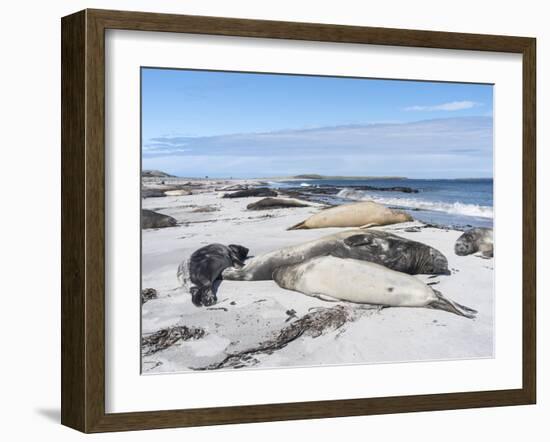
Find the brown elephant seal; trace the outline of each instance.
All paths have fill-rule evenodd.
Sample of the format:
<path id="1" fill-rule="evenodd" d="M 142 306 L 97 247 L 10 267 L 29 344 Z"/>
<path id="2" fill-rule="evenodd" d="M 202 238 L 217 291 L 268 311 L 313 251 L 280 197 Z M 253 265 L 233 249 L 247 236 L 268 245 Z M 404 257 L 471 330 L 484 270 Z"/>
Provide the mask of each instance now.
<path id="1" fill-rule="evenodd" d="M 470 255 L 474 253 L 481 252 L 484 257 L 493 257 L 493 228 L 485 228 L 477 227 L 469 230 L 463 233 L 457 240 L 455 244 L 455 253 L 460 256 Z"/>
<path id="2" fill-rule="evenodd" d="M 184 286 L 192 285 L 189 290 L 191 294 L 193 304 L 197 306 L 209 306 L 217 303 L 216 288 L 216 283 L 220 278 L 222 271 L 228 267 L 235 266 L 242 266 L 244 260 L 248 254 L 248 249 L 242 246 L 231 244 L 227 246 L 215 243 L 203 247 L 195 251 L 188 260 L 184 260 L 180 265 L 178 269 L 178 277 Z"/>
<path id="3" fill-rule="evenodd" d="M 380 226 L 410 221 L 414 220 L 408 213 L 390 209 L 382 205 L 372 201 L 365 201 L 356 203 L 341 205 L 325 209 L 311 216 L 307 219 L 289 228 L 288 230 L 324 228 L 331 227 L 357 227 Z"/>
<path id="4" fill-rule="evenodd" d="M 173 217 L 155 212 L 147 209 L 142 209 L 141 214 L 141 223 L 142 229 L 163 228 L 168 227 L 172 227 L 177 225 L 177 221 Z"/>
<path id="5" fill-rule="evenodd" d="M 314 258 L 292 266 L 280 267 L 274 271 L 273 278 L 278 285 L 283 288 L 296 291 L 310 296 L 327 297 L 336 300 L 396 307 L 423 307 L 443 310 L 469 318 L 475 318 L 476 311 L 445 298 L 441 293 L 436 291 L 415 277 L 389 269 L 374 263 L 352 259 L 344 259 L 331 256 L 324 256 Z"/>
<path id="6" fill-rule="evenodd" d="M 299 201 L 293 199 L 283 198 L 278 198 L 268 197 L 247 205 L 247 210 L 265 210 L 286 208 L 301 207 L 308 207 L 310 206 Z"/>
<path id="7" fill-rule="evenodd" d="M 241 268 L 227 268 L 223 273 L 223 278 L 231 280 L 271 280 L 273 273 L 277 268 L 296 264 L 320 256 L 333 256 L 341 258 L 349 258 L 377 263 L 394 270 L 410 274 L 450 274 L 446 257 L 438 250 L 425 244 L 382 231 L 353 229 L 326 236 L 321 238 L 296 245 L 287 247 L 258 256 L 247 261 L 245 266 Z"/>

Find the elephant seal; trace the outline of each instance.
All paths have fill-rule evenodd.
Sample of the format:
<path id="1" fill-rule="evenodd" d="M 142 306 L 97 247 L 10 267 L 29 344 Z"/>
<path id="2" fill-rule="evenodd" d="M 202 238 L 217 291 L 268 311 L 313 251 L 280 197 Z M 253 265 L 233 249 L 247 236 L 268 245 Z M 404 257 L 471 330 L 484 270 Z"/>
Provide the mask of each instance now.
<path id="1" fill-rule="evenodd" d="M 164 191 L 164 194 L 167 196 L 187 196 L 192 194 L 192 192 L 188 190 L 184 189 L 178 189 L 174 190 L 170 190 Z"/>
<path id="2" fill-rule="evenodd" d="M 147 209 L 142 209 L 141 214 L 141 223 L 142 229 L 161 228 L 177 226 L 177 221 L 173 217 L 155 212 Z"/>
<path id="3" fill-rule="evenodd" d="M 324 297 L 357 303 L 364 303 L 395 307 L 425 307 L 443 310 L 469 318 L 475 317 L 476 311 L 445 298 L 441 293 L 436 291 L 415 277 L 389 269 L 374 263 L 352 259 L 344 259 L 331 256 L 324 256 L 315 258 L 293 266 L 281 267 L 274 271 L 273 278 L 280 287 L 291 290 L 297 291 L 310 296 Z"/>
<path id="4" fill-rule="evenodd" d="M 373 262 L 387 267 L 394 270 L 410 274 L 450 274 L 446 257 L 438 250 L 425 244 L 382 231 L 353 229 L 327 236 L 297 245 L 287 247 L 249 259 L 243 268 L 227 268 L 223 274 L 223 279 L 234 280 L 271 280 L 273 272 L 280 267 L 297 264 L 315 257 L 331 255 L 340 258 L 350 258 Z"/>
<path id="5" fill-rule="evenodd" d="M 493 257 L 493 228 L 473 228 L 462 234 L 457 240 L 455 244 L 455 253 L 460 256 L 469 255 L 480 251 L 484 257 Z"/>
<path id="6" fill-rule="evenodd" d="M 214 284 L 220 277 L 225 268 L 233 266 L 241 266 L 248 253 L 248 249 L 242 246 L 231 244 L 227 246 L 215 243 L 203 247 L 197 250 L 190 256 L 189 260 L 182 263 L 178 269 L 178 277 L 185 285 L 188 281 L 193 285 L 190 289 L 193 304 L 197 306 L 209 306 L 215 304 L 217 300 Z"/>
<path id="7" fill-rule="evenodd" d="M 307 219 L 287 229 L 287 230 L 308 229 L 335 227 L 365 227 L 378 225 L 379 226 L 410 221 L 414 220 L 408 213 L 390 209 L 382 205 L 372 201 L 365 201 L 356 203 L 341 205 L 322 210 L 322 211 L 311 216 Z"/>
<path id="8" fill-rule="evenodd" d="M 294 199 L 280 198 L 267 197 L 260 200 L 254 203 L 247 205 L 247 210 L 265 210 L 286 208 L 299 207 L 308 207 L 310 206 Z"/>
<path id="9" fill-rule="evenodd" d="M 159 189 L 142 189 L 141 192 L 141 196 L 143 199 L 150 198 L 164 197 L 166 196 L 163 190 Z"/>
<path id="10" fill-rule="evenodd" d="M 268 188 L 259 187 L 261 188 L 254 188 L 242 190 L 231 193 L 227 193 L 223 195 L 223 198 L 232 198 L 255 197 L 273 197 L 277 196 L 277 192 L 276 192 Z"/>

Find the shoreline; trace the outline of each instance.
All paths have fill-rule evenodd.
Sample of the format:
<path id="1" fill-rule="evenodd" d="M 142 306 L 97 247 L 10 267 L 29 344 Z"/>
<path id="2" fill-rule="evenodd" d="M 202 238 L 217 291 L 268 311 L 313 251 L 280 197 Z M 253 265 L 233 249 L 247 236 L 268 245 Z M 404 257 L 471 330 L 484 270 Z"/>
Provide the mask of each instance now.
<path id="1" fill-rule="evenodd" d="M 243 188 L 265 187 L 275 190 L 284 196 L 297 199 L 306 202 L 329 206 L 338 205 L 370 200 L 380 203 L 390 208 L 405 211 L 423 223 L 437 228 L 446 229 L 464 230 L 474 227 L 491 227 L 493 223 L 493 205 L 487 206 L 471 203 L 464 203 L 457 200 L 441 201 L 430 198 L 425 199 L 425 192 L 415 187 L 387 185 L 381 186 L 373 186 L 365 184 L 354 184 L 344 185 L 339 183 L 335 184 L 328 179 L 326 183 L 315 185 L 292 186 L 285 183 L 305 183 L 305 181 L 320 181 L 313 179 L 282 178 L 244 179 L 240 178 L 224 179 L 202 178 L 198 179 L 174 177 L 152 179 L 148 177 L 142 180 L 142 191 L 148 192 L 152 189 L 185 189 L 191 191 L 201 191 L 199 188 L 230 192 L 238 187 Z M 404 178 L 405 181 L 418 181 L 414 179 Z M 281 186 L 274 185 L 277 183 L 286 184 Z M 382 180 L 387 178 L 378 178 Z"/>

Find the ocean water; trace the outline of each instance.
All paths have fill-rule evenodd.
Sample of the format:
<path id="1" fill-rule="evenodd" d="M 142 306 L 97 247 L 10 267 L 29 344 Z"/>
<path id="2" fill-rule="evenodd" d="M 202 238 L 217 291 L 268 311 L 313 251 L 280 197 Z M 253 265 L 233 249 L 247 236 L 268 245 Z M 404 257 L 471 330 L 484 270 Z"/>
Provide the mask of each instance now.
<path id="1" fill-rule="evenodd" d="M 478 227 L 493 227 L 493 179 L 458 179 L 452 180 L 432 179 L 387 179 L 365 180 L 347 180 L 313 180 L 270 182 L 271 187 L 287 188 L 292 187 L 300 187 L 301 191 L 306 192 L 311 188 L 322 187 L 336 187 L 338 192 L 334 195 L 319 195 L 318 199 L 330 202 L 334 204 L 343 204 L 358 201 L 372 200 L 393 208 L 399 208 L 408 212 L 416 219 L 421 221 L 440 225 L 466 228 L 471 226 Z M 352 186 L 394 187 L 399 186 L 417 189 L 419 193 L 406 193 L 394 191 L 376 191 L 356 189 Z"/>

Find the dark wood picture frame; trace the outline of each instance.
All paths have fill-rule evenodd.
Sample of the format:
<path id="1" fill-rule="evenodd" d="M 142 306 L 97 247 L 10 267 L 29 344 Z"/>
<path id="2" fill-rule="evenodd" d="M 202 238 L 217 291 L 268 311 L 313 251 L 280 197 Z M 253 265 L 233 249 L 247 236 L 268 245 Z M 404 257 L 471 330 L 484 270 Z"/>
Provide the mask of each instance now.
<path id="1" fill-rule="evenodd" d="M 533 38 L 286 22 L 100 10 L 85 10 L 62 18 L 62 376 L 62 424 L 86 432 L 99 432 L 300 419 L 530 404 L 536 401 L 536 83 L 536 42 Z M 105 77 L 105 29 L 153 31 L 365 44 L 517 53 L 522 55 L 523 73 L 523 345 L 522 351 L 523 383 L 519 389 L 291 403 L 109 414 L 105 412 Z"/>

